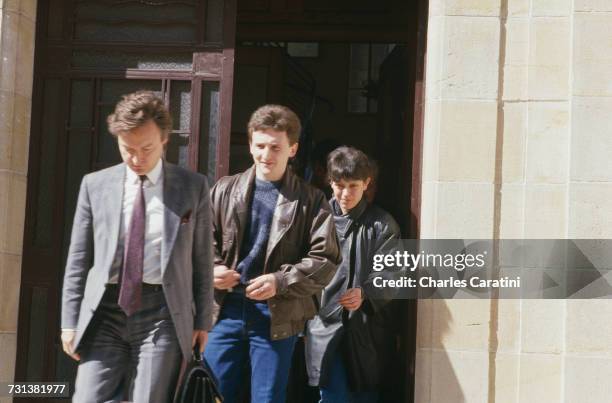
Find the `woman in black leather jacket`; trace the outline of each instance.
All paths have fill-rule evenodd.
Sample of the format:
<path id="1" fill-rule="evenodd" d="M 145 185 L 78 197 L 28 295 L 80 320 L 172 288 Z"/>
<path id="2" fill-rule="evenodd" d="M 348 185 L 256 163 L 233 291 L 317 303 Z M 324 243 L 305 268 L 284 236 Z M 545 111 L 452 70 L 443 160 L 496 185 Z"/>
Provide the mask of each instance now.
<path id="1" fill-rule="evenodd" d="M 330 202 L 339 239 L 343 260 L 331 282 L 326 286 L 321 296 L 320 310 L 317 316 L 307 324 L 306 359 L 310 385 L 319 386 L 322 403 L 375 403 L 378 399 L 378 390 L 388 356 L 392 343 L 385 325 L 388 320 L 383 313 L 387 301 L 368 297 L 368 286 L 372 278 L 372 262 L 374 254 L 381 253 L 392 248 L 394 241 L 400 237 L 399 227 L 390 214 L 366 201 L 364 193 L 371 182 L 374 168 L 372 163 L 364 153 L 351 147 L 339 147 L 328 156 L 328 174 L 333 191 L 333 197 Z"/>

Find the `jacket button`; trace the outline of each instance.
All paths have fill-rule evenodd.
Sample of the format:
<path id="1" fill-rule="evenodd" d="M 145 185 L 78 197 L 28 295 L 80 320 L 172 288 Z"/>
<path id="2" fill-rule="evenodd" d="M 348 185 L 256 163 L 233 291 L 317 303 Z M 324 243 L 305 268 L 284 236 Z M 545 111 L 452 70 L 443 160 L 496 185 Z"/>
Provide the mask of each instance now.
<path id="1" fill-rule="evenodd" d="M 286 332 L 282 332 L 282 334 L 280 335 L 284 336 L 288 333 Z"/>
<path id="2" fill-rule="evenodd" d="M 273 302 L 270 306 L 273 308 L 277 307 L 276 306 L 275 302 L 274 304 Z"/>
<path id="3" fill-rule="evenodd" d="M 278 335 L 279 334 L 275 333 L 273 335 L 274 338 L 278 337 Z"/>

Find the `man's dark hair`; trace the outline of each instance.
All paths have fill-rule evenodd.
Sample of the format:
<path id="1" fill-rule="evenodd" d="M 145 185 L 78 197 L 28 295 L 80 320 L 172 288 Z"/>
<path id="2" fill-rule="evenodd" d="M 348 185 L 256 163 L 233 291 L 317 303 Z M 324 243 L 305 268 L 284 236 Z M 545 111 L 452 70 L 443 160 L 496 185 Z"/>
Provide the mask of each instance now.
<path id="1" fill-rule="evenodd" d="M 365 180 L 372 177 L 375 170 L 375 166 L 365 153 L 355 148 L 346 146 L 341 146 L 330 153 L 328 157 L 327 168 L 329 180 L 335 182 L 342 180 Z"/>
<path id="2" fill-rule="evenodd" d="M 251 141 L 253 132 L 260 130 L 266 130 L 270 129 L 275 131 L 286 132 L 290 145 L 296 144 L 299 140 L 301 129 L 300 119 L 292 110 L 287 107 L 279 105 L 269 104 L 257 109 L 251 116 L 247 126 L 248 136 L 249 141 Z"/>
<path id="3" fill-rule="evenodd" d="M 163 101 L 151 91 L 140 90 L 123 96 L 121 101 L 118 102 L 113 113 L 108 116 L 107 121 L 109 132 L 115 136 L 125 133 L 142 126 L 149 121 L 153 121 L 161 131 L 163 139 L 166 139 L 172 129 L 172 120 L 170 114 Z"/>

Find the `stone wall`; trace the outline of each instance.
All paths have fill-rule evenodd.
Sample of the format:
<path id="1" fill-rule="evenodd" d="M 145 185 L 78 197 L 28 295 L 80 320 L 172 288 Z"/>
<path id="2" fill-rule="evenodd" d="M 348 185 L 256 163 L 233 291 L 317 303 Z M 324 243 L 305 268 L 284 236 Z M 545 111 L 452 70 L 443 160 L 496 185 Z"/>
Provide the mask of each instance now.
<path id="1" fill-rule="evenodd" d="M 612 19 L 612 2 L 605 0 L 430 0 L 426 71 L 426 105 L 423 162 L 422 238 L 612 238 Z M 488 301 L 419 301 L 416 402 L 552 402 L 602 402 L 610 400 L 609 381 L 612 377 L 612 302 L 605 301 L 511 300 Z"/>
<path id="2" fill-rule="evenodd" d="M 0 0 L 0 299 L 0 381 L 12 381 L 14 377 L 16 354 L 18 310 L 25 208 L 31 104 L 32 92 L 36 7 L 36 0 Z M 0 398 L 0 402 L 11 401 L 6 398 Z"/>

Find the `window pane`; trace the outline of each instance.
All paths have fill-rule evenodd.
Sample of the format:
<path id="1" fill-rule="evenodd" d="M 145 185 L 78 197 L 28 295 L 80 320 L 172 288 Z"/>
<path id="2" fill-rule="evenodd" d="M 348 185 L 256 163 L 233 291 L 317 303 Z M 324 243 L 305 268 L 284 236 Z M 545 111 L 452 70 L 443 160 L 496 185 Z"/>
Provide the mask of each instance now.
<path id="1" fill-rule="evenodd" d="M 207 176 L 211 184 L 215 181 L 216 155 L 216 146 L 218 141 L 220 129 L 219 100 L 219 82 L 203 82 L 202 86 L 202 96 L 200 132 L 199 147 L 199 171 Z"/>
<path id="2" fill-rule="evenodd" d="M 191 117 L 191 81 L 172 81 L 170 88 L 171 95 L 170 96 L 170 110 L 173 121 L 173 130 L 178 130 L 182 132 L 186 132 L 190 131 Z"/>
<path id="3" fill-rule="evenodd" d="M 188 147 L 189 141 L 189 133 L 181 134 L 176 133 L 171 135 L 168 144 L 165 155 L 166 160 L 170 162 L 178 165 L 185 168 L 189 168 L 189 151 Z"/>
<path id="4" fill-rule="evenodd" d="M 368 81 L 369 53 L 369 44 L 351 44 L 350 49 L 349 83 L 349 88 L 360 88 L 366 85 Z"/>
<path id="5" fill-rule="evenodd" d="M 180 70 L 191 71 L 193 67 L 193 58 L 191 53 L 175 53 L 153 54 L 141 53 L 137 54 L 131 53 L 112 51 L 74 51 L 71 61 L 72 66 L 76 68 L 105 69 L 124 69 L 161 70 Z"/>

